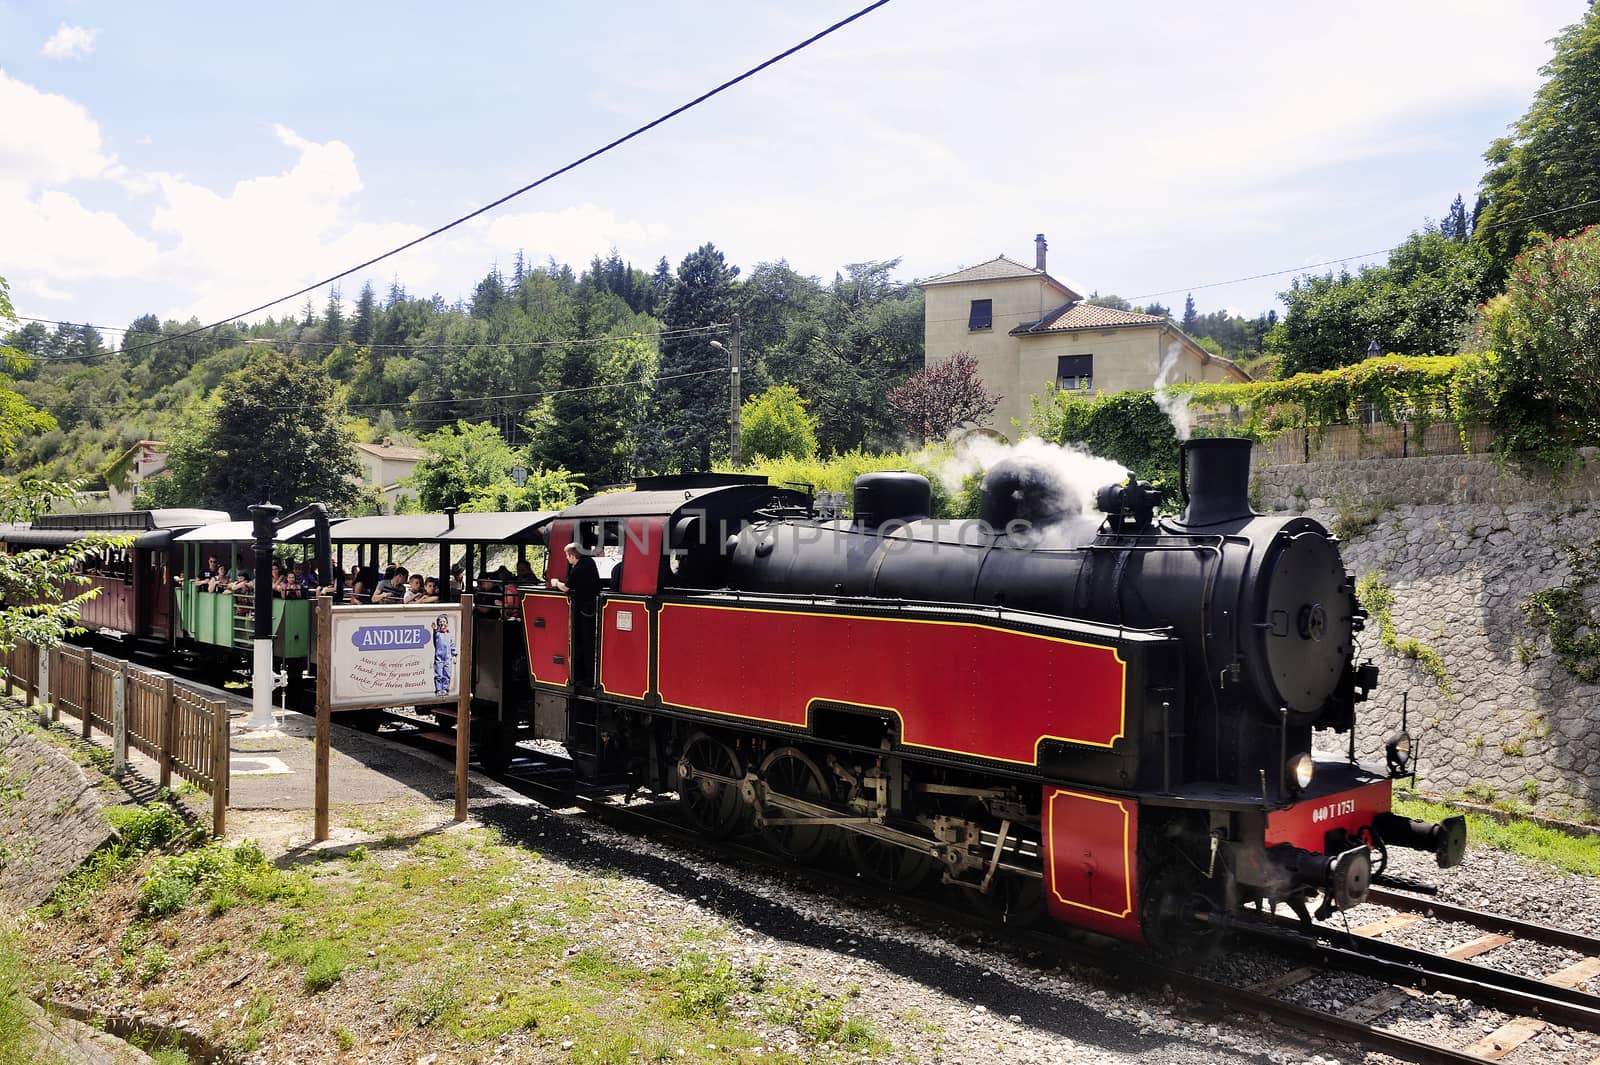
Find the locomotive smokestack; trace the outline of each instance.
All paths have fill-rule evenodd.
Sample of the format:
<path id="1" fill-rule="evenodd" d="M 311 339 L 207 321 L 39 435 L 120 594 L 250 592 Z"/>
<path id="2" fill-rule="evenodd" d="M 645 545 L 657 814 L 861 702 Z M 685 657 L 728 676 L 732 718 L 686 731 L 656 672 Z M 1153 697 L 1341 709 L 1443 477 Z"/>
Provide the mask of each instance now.
<path id="1" fill-rule="evenodd" d="M 1044 234 L 1041 233 L 1036 235 L 1035 243 L 1036 245 L 1036 269 L 1041 272 L 1046 272 L 1046 255 L 1048 246 Z"/>
<path id="2" fill-rule="evenodd" d="M 1191 528 L 1216 525 L 1249 518 L 1255 514 L 1249 503 L 1248 494 L 1252 443 L 1248 439 L 1230 438 L 1204 438 L 1185 442 L 1180 449 L 1180 475 L 1188 504 L 1178 523 Z"/>

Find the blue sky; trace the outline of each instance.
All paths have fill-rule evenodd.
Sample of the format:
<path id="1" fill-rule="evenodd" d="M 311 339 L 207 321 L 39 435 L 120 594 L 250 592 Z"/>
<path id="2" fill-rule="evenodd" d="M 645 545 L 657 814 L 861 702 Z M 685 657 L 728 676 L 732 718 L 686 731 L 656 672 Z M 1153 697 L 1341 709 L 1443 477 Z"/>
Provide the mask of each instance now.
<path id="1" fill-rule="evenodd" d="M 1477 184 L 1487 143 L 1527 108 L 1552 36 L 1584 13 L 1577 0 L 1345 5 L 1201 5 L 900 0 L 704 107 L 458 231 L 374 269 L 379 286 L 395 273 L 414 291 L 463 295 L 494 259 L 555 257 L 578 266 L 612 247 L 643 268 L 712 240 L 743 268 L 778 257 L 825 278 L 848 262 L 901 257 L 904 278 L 929 276 L 1005 253 L 1030 263 L 1036 231 L 1049 237 L 1051 271 L 1085 288 L 1139 297 L 1236 277 L 1389 246 Z M 20 314 L 122 325 L 141 312 L 218 319 L 348 266 L 537 177 L 856 9 L 853 3 L 536 4 L 136 5 L 85 0 L 0 1 L 0 265 Z M 1200 308 L 1266 309 L 1287 276 L 1195 291 Z"/>

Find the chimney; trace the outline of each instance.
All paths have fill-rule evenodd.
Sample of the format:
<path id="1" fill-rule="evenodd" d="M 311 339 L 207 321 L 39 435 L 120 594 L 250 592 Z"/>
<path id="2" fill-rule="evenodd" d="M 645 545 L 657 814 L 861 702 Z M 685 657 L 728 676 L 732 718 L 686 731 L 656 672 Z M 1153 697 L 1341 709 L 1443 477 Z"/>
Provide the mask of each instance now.
<path id="1" fill-rule="evenodd" d="M 1041 272 L 1046 272 L 1046 255 L 1048 246 L 1044 235 L 1041 233 L 1036 235 L 1035 241 L 1036 247 L 1036 269 Z"/>

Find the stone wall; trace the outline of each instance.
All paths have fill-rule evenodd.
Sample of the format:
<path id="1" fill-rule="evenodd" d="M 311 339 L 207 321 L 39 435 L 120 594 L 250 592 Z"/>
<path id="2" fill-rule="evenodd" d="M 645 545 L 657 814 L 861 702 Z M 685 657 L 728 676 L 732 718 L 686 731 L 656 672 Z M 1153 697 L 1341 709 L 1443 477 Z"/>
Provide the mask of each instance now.
<path id="1" fill-rule="evenodd" d="M 0 707 L 0 897 L 22 909 L 45 902 L 60 882 L 112 836 L 111 827 L 102 810 L 102 802 L 82 769 L 70 757 L 25 726 L 23 714 Z"/>
<path id="2" fill-rule="evenodd" d="M 1380 757 L 1383 738 L 1399 725 L 1403 693 L 1409 692 L 1409 725 L 1420 740 L 1420 786 L 1435 792 L 1472 792 L 1485 799 L 1513 799 L 1553 812 L 1600 811 L 1600 687 L 1579 683 L 1552 657 L 1549 645 L 1523 620 L 1522 603 L 1530 593 L 1566 583 L 1570 571 L 1564 548 L 1600 541 L 1600 463 L 1593 462 L 1561 483 L 1500 468 L 1491 457 L 1457 455 L 1263 467 L 1251 484 L 1258 509 L 1310 514 L 1342 536 L 1346 565 L 1358 579 L 1376 572 L 1396 595 L 1392 616 L 1398 639 L 1413 639 L 1437 652 L 1448 677 L 1448 692 L 1419 664 L 1383 647 L 1375 620 L 1361 638 L 1361 653 L 1380 664 L 1381 687 L 1359 717 L 1358 747 L 1364 758 Z"/>

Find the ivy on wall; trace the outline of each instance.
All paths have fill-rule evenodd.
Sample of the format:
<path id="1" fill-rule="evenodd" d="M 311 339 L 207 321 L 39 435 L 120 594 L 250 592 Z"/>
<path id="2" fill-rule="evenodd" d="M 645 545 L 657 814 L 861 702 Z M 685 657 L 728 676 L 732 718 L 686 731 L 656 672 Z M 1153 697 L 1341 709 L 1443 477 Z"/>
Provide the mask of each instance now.
<path id="1" fill-rule="evenodd" d="M 1383 646 L 1403 658 L 1416 662 L 1436 683 L 1442 696 L 1448 699 L 1453 697 L 1453 686 L 1441 656 L 1434 648 L 1415 639 L 1399 637 L 1392 616 L 1396 593 L 1388 586 L 1384 573 L 1375 570 L 1362 577 L 1357 583 L 1357 597 L 1377 624 Z"/>
<path id="2" fill-rule="evenodd" d="M 1584 683 L 1600 683 L 1600 622 L 1589 605 L 1587 592 L 1600 578 L 1600 539 L 1586 546 L 1567 545 L 1565 551 L 1572 571 L 1566 584 L 1532 593 L 1522 603 L 1523 617 L 1535 631 L 1549 638 L 1552 649 L 1559 663 L 1571 676 Z"/>
<path id="3" fill-rule="evenodd" d="M 1333 424 L 1362 424 L 1364 413 L 1369 410 L 1388 425 L 1408 421 L 1422 428 L 1434 421 L 1456 417 L 1454 382 L 1469 361 L 1460 356 L 1409 356 L 1385 355 L 1331 370 L 1303 373 L 1281 380 L 1238 383 L 1198 383 L 1181 387 L 1190 392 L 1195 408 L 1230 412 L 1246 434 L 1256 437 L 1291 428 L 1320 429 Z"/>

